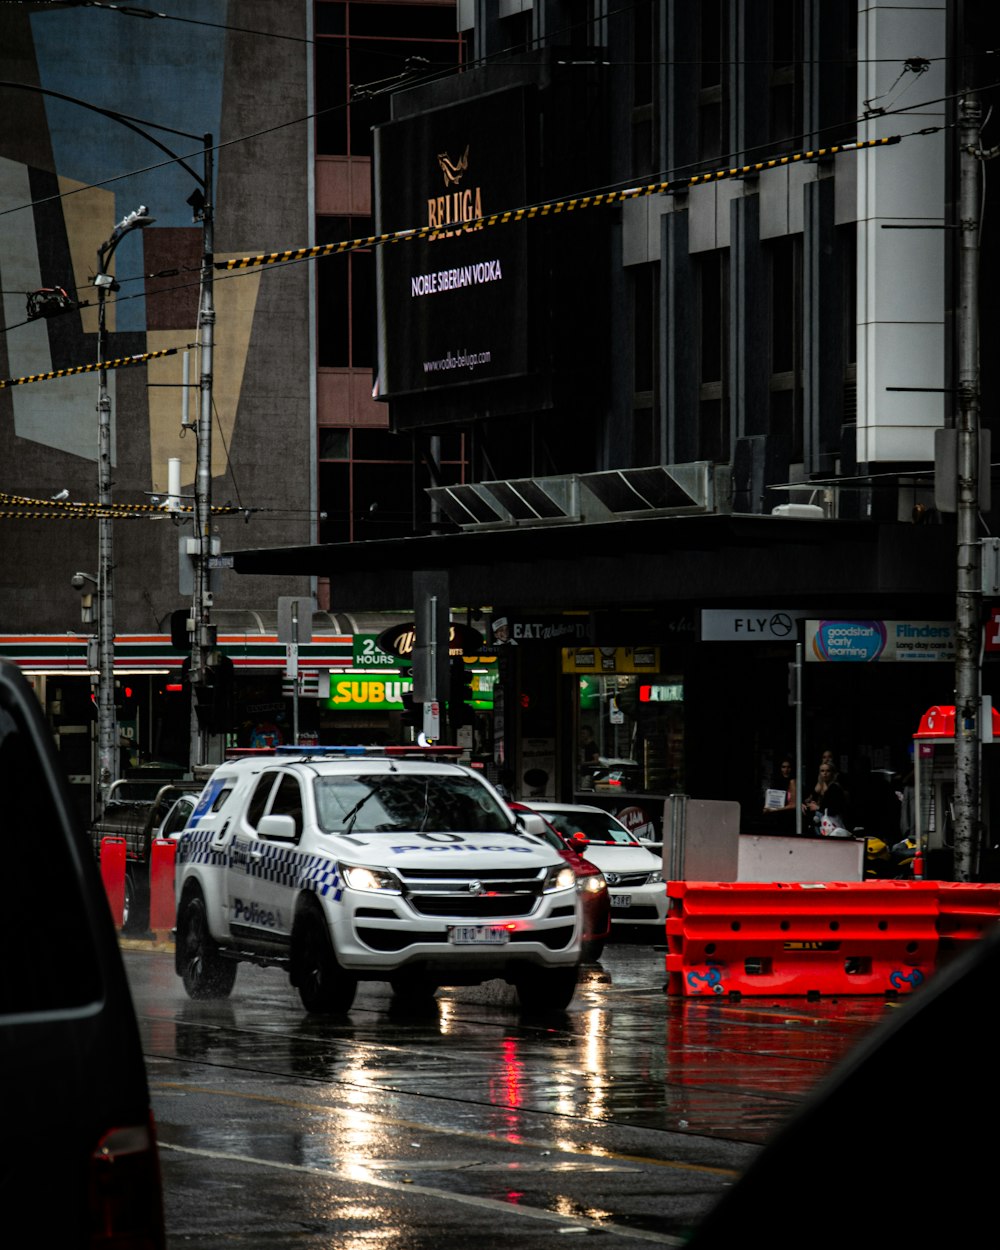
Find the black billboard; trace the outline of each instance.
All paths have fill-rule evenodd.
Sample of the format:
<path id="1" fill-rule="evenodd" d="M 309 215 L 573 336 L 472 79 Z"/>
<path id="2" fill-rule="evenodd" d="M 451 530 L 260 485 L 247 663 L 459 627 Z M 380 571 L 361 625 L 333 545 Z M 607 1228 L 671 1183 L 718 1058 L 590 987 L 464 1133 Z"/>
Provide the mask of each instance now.
<path id="1" fill-rule="evenodd" d="M 389 243 L 377 248 L 378 345 L 377 393 L 382 399 L 522 375 L 529 373 L 528 248 L 525 222 L 489 225 L 479 219 L 526 204 L 526 126 L 529 110 L 528 89 L 517 86 L 385 124 L 375 131 L 375 196 L 376 232 L 387 233 L 428 226 L 433 230 L 427 238 Z"/>

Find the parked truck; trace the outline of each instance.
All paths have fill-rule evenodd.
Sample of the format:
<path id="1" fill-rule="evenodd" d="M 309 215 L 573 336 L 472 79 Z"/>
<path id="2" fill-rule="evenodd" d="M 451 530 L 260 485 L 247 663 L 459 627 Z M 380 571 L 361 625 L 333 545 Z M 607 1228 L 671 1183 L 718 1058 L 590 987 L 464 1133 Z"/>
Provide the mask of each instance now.
<path id="1" fill-rule="evenodd" d="M 102 841 L 107 836 L 124 837 L 126 844 L 126 871 L 123 931 L 139 933 L 148 930 L 150 911 L 150 861 L 153 839 L 178 833 L 185 826 L 202 786 L 202 781 L 174 781 L 121 780 L 113 783 L 104 811 L 91 827 L 95 855 L 100 859 Z"/>

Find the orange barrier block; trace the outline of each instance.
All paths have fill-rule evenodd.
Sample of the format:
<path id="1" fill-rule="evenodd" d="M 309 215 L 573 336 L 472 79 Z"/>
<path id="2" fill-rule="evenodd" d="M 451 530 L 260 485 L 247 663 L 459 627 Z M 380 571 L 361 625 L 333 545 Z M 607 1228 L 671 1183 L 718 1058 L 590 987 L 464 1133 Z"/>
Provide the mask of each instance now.
<path id="1" fill-rule="evenodd" d="M 175 920 L 175 862 L 177 845 L 175 840 L 167 838 L 157 838 L 151 842 L 150 869 L 150 916 L 149 927 L 155 934 L 165 933 L 173 928 Z"/>
<path id="2" fill-rule="evenodd" d="M 977 940 L 994 927 L 1000 919 L 1000 884 L 983 883 L 935 882 L 938 889 L 939 915 L 938 926 L 939 934 L 943 948 L 956 949 L 970 941 Z"/>
<path id="3" fill-rule="evenodd" d="M 125 885 L 126 867 L 126 838 L 109 835 L 101 839 L 99 860 L 101 876 L 115 926 L 120 929 L 124 922 Z"/>
<path id="4" fill-rule="evenodd" d="M 695 996 L 737 994 L 757 996 L 834 994 L 843 995 L 904 994 L 918 987 L 933 972 L 938 950 L 938 899 L 937 882 L 870 882 L 853 883 L 787 884 L 669 882 L 670 914 L 667 920 L 667 953 L 668 993 Z"/>

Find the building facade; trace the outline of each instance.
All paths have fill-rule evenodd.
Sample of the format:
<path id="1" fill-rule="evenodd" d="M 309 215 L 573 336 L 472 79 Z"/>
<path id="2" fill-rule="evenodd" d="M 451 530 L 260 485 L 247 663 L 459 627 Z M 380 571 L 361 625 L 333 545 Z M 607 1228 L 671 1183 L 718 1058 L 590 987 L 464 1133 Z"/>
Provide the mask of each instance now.
<path id="1" fill-rule="evenodd" d="M 520 636 L 500 640 L 501 678 L 491 744 L 494 765 L 510 765 L 523 792 L 541 767 L 550 795 L 659 801 L 672 790 L 739 799 L 747 819 L 759 818 L 763 784 L 781 754 L 796 747 L 787 671 L 800 643 L 804 656 L 803 768 L 811 786 L 821 750 L 830 746 L 845 774 L 905 777 L 922 711 L 954 698 L 955 518 L 935 506 L 935 431 L 955 425 L 959 340 L 957 123 L 963 94 L 978 88 L 987 118 L 993 19 L 984 5 L 742 3 L 591 5 L 545 2 L 487 5 L 468 2 L 456 11 L 468 40 L 462 72 L 399 86 L 373 144 L 378 328 L 375 388 L 397 435 L 410 437 L 436 484 L 413 504 L 415 538 L 346 547 L 237 553 L 237 569 L 299 568 L 329 577 L 334 605 L 384 607 L 404 594 L 415 569 L 449 569 L 452 604 Z M 466 475 L 458 484 L 434 453 L 459 436 Z M 585 740 L 595 739 L 608 776 L 586 769 Z M 995 387 L 992 361 L 982 362 L 983 414 Z M 981 233 L 983 281 L 994 263 L 988 228 Z"/>

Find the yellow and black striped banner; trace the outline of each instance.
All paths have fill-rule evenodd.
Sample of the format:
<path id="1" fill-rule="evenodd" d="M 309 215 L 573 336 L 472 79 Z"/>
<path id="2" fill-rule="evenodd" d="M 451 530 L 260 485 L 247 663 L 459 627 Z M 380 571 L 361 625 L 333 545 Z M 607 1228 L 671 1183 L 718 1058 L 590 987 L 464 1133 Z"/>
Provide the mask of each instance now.
<path id="1" fill-rule="evenodd" d="M 0 379 L 0 389 L 9 388 L 17 386 L 103 370 L 112 370 L 145 363 L 150 360 L 177 354 L 181 348 L 169 348 L 78 366 L 56 370 L 44 373 L 13 378 Z"/>
<path id="2" fill-rule="evenodd" d="M 560 200 L 508 210 L 474 219 L 418 227 L 314 246 L 230 259 L 216 263 L 216 269 L 235 270 L 312 259 L 394 243 L 437 237 L 451 231 L 495 226 L 600 206 L 617 205 L 633 199 L 662 194 L 683 192 L 698 186 L 730 179 L 752 176 L 767 170 L 900 143 L 903 135 L 886 137 L 805 150 L 741 166 L 727 167 L 675 180 L 656 182 L 635 187 Z"/>
<path id="3" fill-rule="evenodd" d="M 193 505 L 182 505 L 168 510 L 164 504 L 126 503 L 111 503 L 104 506 L 98 502 L 84 501 L 46 500 L 0 492 L 0 505 L 5 505 L 11 510 L 0 512 L 0 517 L 9 519 L 17 517 L 35 519 L 90 519 L 96 517 L 106 517 L 127 519 L 159 515 L 191 515 L 196 511 Z M 210 515 L 228 515 L 241 514 L 248 510 L 229 504 L 211 506 Z"/>

